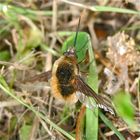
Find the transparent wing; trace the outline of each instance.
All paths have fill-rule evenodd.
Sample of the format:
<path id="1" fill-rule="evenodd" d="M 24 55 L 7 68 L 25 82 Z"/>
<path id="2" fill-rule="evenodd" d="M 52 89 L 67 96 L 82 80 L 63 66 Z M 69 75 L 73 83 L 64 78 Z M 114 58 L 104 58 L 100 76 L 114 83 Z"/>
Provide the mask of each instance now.
<path id="1" fill-rule="evenodd" d="M 80 102 L 90 109 L 93 109 L 97 107 L 98 106 L 94 103 L 96 102 L 91 101 L 89 97 L 80 92 L 76 92 L 76 95 Z"/>
<path id="2" fill-rule="evenodd" d="M 47 72 L 42 73 L 29 78 L 30 79 L 25 79 L 27 80 L 23 82 L 35 82 L 37 81 L 42 82 L 40 81 L 49 82 L 47 81 L 51 78 L 52 74 L 51 71 L 47 71 Z"/>
<path id="3" fill-rule="evenodd" d="M 110 114 L 115 114 L 115 113 L 111 105 L 111 104 L 108 99 L 104 98 L 101 96 L 97 94 L 96 93 L 96 92 L 91 89 L 82 79 L 80 76 L 77 76 L 76 79 L 76 88 L 77 92 L 76 94 L 79 100 L 89 108 L 92 109 L 96 107 L 98 107 L 105 110 L 106 111 L 112 113 Z M 91 97 L 95 100 L 96 104 L 94 103 L 90 97 Z"/>
<path id="4" fill-rule="evenodd" d="M 29 92 L 39 91 L 43 89 L 49 90 L 50 88 L 47 83 L 48 81 L 51 77 L 51 71 L 48 71 L 34 76 L 32 77 L 26 78 L 24 81 L 20 82 L 16 82 L 15 86 L 23 90 L 25 90 Z"/>

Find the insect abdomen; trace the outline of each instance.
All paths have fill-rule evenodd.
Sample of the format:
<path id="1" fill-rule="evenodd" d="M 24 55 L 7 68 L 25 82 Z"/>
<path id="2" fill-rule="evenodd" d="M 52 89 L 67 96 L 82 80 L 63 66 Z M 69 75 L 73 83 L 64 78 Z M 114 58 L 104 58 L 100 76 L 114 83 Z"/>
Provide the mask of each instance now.
<path id="1" fill-rule="evenodd" d="M 53 96 L 60 100 L 65 101 L 68 103 L 72 104 L 77 102 L 78 98 L 77 99 L 75 92 L 76 94 L 75 83 L 75 75 L 77 75 L 78 71 L 78 70 L 75 64 L 73 65 L 72 61 L 67 60 L 63 55 L 62 57 L 61 57 L 57 60 L 56 61 L 54 64 L 52 71 L 52 77 L 50 81 L 51 88 L 52 90 Z"/>
<path id="2" fill-rule="evenodd" d="M 56 72 L 56 76 L 58 80 L 58 88 L 63 96 L 67 96 L 73 94 L 74 90 L 74 85 L 72 85 L 72 81 L 74 80 L 74 66 L 72 64 L 68 63 L 64 62 L 66 63 L 61 63 L 58 67 Z"/>
<path id="3" fill-rule="evenodd" d="M 57 88 L 59 88 L 62 95 L 63 96 L 68 96 L 74 93 L 75 91 L 74 86 L 72 85 L 63 85 L 62 84 L 58 85 L 59 87 Z"/>

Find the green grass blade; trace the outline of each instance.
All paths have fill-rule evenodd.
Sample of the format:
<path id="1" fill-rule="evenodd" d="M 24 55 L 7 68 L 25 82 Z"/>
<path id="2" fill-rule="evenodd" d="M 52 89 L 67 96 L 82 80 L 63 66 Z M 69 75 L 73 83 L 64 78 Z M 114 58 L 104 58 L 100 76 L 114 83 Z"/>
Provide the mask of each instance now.
<path id="1" fill-rule="evenodd" d="M 111 12 L 120 13 L 133 14 L 140 14 L 140 12 L 133 10 L 122 8 L 107 6 L 96 6 L 98 5 L 91 7 L 91 10 L 101 12 Z"/>
<path id="2" fill-rule="evenodd" d="M 69 4 L 79 7 L 90 10 L 96 12 L 94 11 L 99 12 L 112 12 L 119 13 L 134 14 L 140 14 L 140 12 L 138 11 L 128 9 L 115 7 L 107 6 L 100 6 L 96 5 L 92 6 L 84 5 L 81 3 L 74 2 L 67 0 L 60 0 L 62 1 L 68 4 Z"/>
<path id="3" fill-rule="evenodd" d="M 21 15 L 20 14 L 28 17 L 34 20 L 38 20 L 39 19 L 35 17 L 37 16 L 52 16 L 53 12 L 48 10 L 47 12 L 47 10 L 43 11 L 39 11 L 31 9 L 19 7 L 12 5 L 8 4 L 0 3 L 0 13 L 3 14 L 10 12 L 9 13 L 17 14 Z"/>
<path id="4" fill-rule="evenodd" d="M 134 130 L 138 127 L 136 127 L 136 123 L 134 118 L 135 114 L 135 110 L 133 105 L 131 101 L 131 94 L 124 91 L 120 91 L 114 96 L 114 100 L 113 101 L 116 108 L 116 110 L 118 114 L 122 119 L 123 117 L 123 119 L 132 130 Z M 123 100 L 124 99 L 126 100 Z"/>
<path id="5" fill-rule="evenodd" d="M 98 110 L 97 108 L 93 111 L 87 108 L 86 111 L 86 139 L 89 140 L 98 140 Z M 91 41 L 90 41 L 89 41 L 88 48 L 90 63 L 88 78 L 88 84 L 97 94 L 98 92 L 98 78 L 96 69 L 96 65 L 94 57 L 93 49 L 92 48 Z M 90 38 L 88 35 L 89 40 L 90 40 Z"/>
<path id="6" fill-rule="evenodd" d="M 120 140 L 125 140 L 124 136 L 117 130 L 109 119 L 101 112 L 99 112 L 99 116 L 106 125 L 107 126 L 113 131 L 114 131 L 114 132 L 119 139 Z"/>

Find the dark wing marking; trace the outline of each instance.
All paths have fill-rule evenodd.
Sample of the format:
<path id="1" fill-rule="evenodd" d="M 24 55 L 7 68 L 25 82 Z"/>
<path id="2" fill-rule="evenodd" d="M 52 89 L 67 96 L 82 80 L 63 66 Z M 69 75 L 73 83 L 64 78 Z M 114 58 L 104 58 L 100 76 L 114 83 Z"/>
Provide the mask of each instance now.
<path id="1" fill-rule="evenodd" d="M 38 81 L 43 82 L 41 81 L 47 82 L 48 82 L 48 81 L 51 77 L 52 76 L 52 72 L 51 71 L 47 71 L 47 72 L 42 73 L 38 75 L 34 76 L 30 78 L 23 82 L 34 82 Z"/>
<path id="2" fill-rule="evenodd" d="M 79 92 L 77 92 L 79 95 L 76 96 L 81 96 L 80 94 L 81 93 L 83 93 L 86 97 L 83 96 L 83 97 L 79 97 L 81 98 L 79 99 L 82 103 L 82 99 L 83 98 L 83 102 L 90 108 L 98 107 L 104 109 L 106 111 L 110 112 L 111 114 L 115 114 L 114 111 L 111 106 L 109 102 L 106 98 L 104 98 L 101 96 L 97 94 L 96 93 L 96 92 L 89 87 L 82 79 L 80 76 L 76 76 L 76 90 Z M 96 105 L 92 102 L 88 99 L 91 99 L 88 97 L 91 97 L 96 101 L 97 105 Z"/>

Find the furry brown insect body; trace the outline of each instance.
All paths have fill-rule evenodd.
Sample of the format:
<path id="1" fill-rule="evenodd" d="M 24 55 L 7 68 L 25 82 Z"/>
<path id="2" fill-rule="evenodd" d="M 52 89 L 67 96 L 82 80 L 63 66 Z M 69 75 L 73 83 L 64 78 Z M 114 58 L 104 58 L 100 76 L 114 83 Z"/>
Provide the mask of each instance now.
<path id="1" fill-rule="evenodd" d="M 108 101 L 99 95 L 96 94 L 82 79 L 80 75 L 79 69 L 77 61 L 77 57 L 75 52 L 75 48 L 71 47 L 68 51 L 63 54 L 65 55 L 62 56 L 57 60 L 55 62 L 52 69 L 52 75 L 50 81 L 51 89 L 54 96 L 54 97 L 58 99 L 66 102 L 72 104 L 77 102 L 78 100 L 78 99 L 87 106 L 92 109 L 96 107 L 99 107 L 111 113 L 112 114 L 114 114 L 114 112 L 112 108 L 108 105 Z M 96 105 L 89 99 L 90 97 L 94 98 L 95 102 L 96 100 L 97 105 Z"/>
<path id="2" fill-rule="evenodd" d="M 112 108 L 110 103 L 107 99 L 102 97 L 101 95 L 97 95 L 97 93 L 86 84 L 82 78 L 81 78 L 77 61 L 77 57 L 75 52 L 75 48 L 72 47 L 67 51 L 57 60 L 54 63 L 53 67 L 51 71 L 48 71 L 34 77 L 29 80 L 30 82 L 33 81 L 39 80 L 40 81 L 46 81 L 50 80 L 50 84 L 52 93 L 54 97 L 58 99 L 67 103 L 73 104 L 77 102 L 78 100 L 82 103 L 86 105 L 88 108 L 93 109 L 96 107 L 98 107 L 103 109 L 106 111 L 112 113 L 110 114 L 115 114 L 113 109 Z M 98 104 L 96 104 L 89 98 L 93 98 L 96 102 Z"/>
<path id="3" fill-rule="evenodd" d="M 51 86 L 54 97 L 60 99 L 69 103 L 73 103 L 77 102 L 76 92 L 76 88 L 75 83 L 76 85 L 76 80 L 75 78 L 78 73 L 78 68 L 76 60 L 76 58 L 73 53 L 72 55 L 72 49 L 71 52 L 67 53 L 66 53 L 57 60 L 55 62 L 53 66 L 52 73 L 52 77 L 50 81 Z"/>

